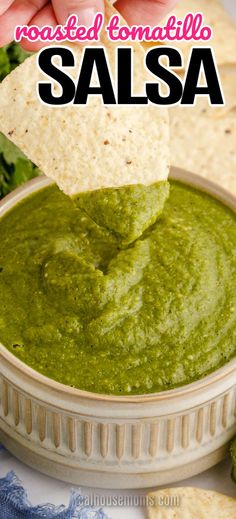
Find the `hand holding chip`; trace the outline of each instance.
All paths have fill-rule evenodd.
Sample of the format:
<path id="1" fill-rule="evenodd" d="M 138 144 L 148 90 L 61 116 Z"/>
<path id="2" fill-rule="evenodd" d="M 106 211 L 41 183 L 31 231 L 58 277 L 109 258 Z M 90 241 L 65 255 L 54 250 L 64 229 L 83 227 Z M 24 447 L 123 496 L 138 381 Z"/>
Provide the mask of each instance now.
<path id="1" fill-rule="evenodd" d="M 0 11 L 0 47 L 12 41 L 14 37 L 14 30 L 16 25 L 36 25 L 40 27 L 49 24 L 54 27 L 58 24 L 65 24 L 69 15 L 74 14 L 78 15 L 80 24 L 88 26 L 92 24 L 96 12 L 104 11 L 104 0 L 51 0 L 49 3 L 48 0 L 1 0 Z M 178 0 L 149 0 L 148 5 L 146 0 L 117 0 L 115 5 L 129 24 L 148 24 L 152 25 L 158 23 L 176 4 Z M 36 51 L 44 44 L 39 42 L 34 43 L 25 41 L 23 46 L 30 51 Z"/>

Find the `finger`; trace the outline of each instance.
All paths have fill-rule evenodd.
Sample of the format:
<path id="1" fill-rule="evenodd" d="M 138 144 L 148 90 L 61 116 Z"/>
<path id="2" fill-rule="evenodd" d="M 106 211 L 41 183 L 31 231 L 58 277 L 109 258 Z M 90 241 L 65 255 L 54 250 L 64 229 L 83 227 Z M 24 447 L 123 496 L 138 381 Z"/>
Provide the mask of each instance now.
<path id="1" fill-rule="evenodd" d="M 60 1 L 56 0 L 52 0 L 54 11 L 59 24 L 63 24 L 67 21 L 68 17 L 72 14 L 78 15 L 78 20 L 80 25 L 90 26 L 93 22 L 95 16 L 97 12 L 104 12 L 104 0 L 66 0 Z"/>
<path id="2" fill-rule="evenodd" d="M 39 27 L 40 28 L 44 27 L 45 25 L 49 25 L 55 29 L 57 25 L 57 21 L 51 4 L 47 4 L 43 9 L 39 11 L 35 17 L 34 16 L 30 22 L 29 21 L 29 26 L 35 25 Z M 52 42 L 43 42 L 39 41 L 35 42 L 31 42 L 27 41 L 29 40 L 23 39 L 21 43 L 21 45 L 24 49 L 25 50 L 31 52 L 35 52 L 46 46 L 50 44 Z"/>
<path id="3" fill-rule="evenodd" d="M 118 0 L 115 4 L 116 9 L 120 12 L 127 22 L 128 24 L 133 25 L 149 25 L 153 26 L 162 20 L 174 7 L 177 3 L 177 0 Z"/>
<path id="4" fill-rule="evenodd" d="M 7 12 L 7 10 L 14 1 L 15 0 L 2 0 L 0 6 L 0 17 L 6 10 Z"/>
<path id="5" fill-rule="evenodd" d="M 14 33 L 16 25 L 23 25 L 28 23 L 35 15 L 47 2 L 47 0 L 15 0 L 10 6 L 8 10 L 0 17 L 0 47 L 12 41 L 14 37 Z"/>

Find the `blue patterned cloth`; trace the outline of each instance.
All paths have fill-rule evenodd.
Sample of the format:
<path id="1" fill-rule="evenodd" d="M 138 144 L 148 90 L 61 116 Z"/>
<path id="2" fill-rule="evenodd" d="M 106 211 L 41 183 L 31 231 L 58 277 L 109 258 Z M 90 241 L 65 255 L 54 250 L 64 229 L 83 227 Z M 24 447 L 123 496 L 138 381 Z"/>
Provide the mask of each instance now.
<path id="1" fill-rule="evenodd" d="M 79 495 L 76 491 L 72 490 L 70 494 L 70 501 L 68 507 L 64 506 L 65 505 L 58 506 L 47 504 L 32 506 L 27 497 L 27 494 L 20 481 L 12 470 L 4 478 L 0 479 L 0 519 L 82 519 L 109 519 L 102 509 L 85 506 L 83 496 Z M 0 454 L 4 449 L 0 444 Z"/>

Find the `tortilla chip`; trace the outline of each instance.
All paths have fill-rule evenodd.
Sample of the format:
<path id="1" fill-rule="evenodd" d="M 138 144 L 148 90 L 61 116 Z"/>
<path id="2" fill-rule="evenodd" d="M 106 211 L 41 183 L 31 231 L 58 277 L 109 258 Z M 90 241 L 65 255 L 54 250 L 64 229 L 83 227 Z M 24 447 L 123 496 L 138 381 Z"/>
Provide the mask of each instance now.
<path id="1" fill-rule="evenodd" d="M 223 67 L 219 67 L 219 73 L 224 94 L 225 102 L 225 106 L 219 107 L 210 107 L 210 111 L 212 116 L 216 117 L 221 116 L 235 108 L 236 108 L 236 67 L 227 67 L 221 66 Z"/>
<path id="2" fill-rule="evenodd" d="M 194 172 L 218 183 L 231 192 L 236 194 L 236 119 L 234 110 L 218 118 L 210 116 L 207 108 L 203 108 L 202 103 L 194 107 L 175 107 L 170 110 L 171 146 L 171 164 L 178 167 Z"/>
<path id="3" fill-rule="evenodd" d="M 212 118 L 221 117 L 236 108 L 236 68 L 231 66 L 229 67 L 222 66 L 218 68 L 221 81 L 222 89 L 224 94 L 225 104 L 224 106 L 213 106 L 209 104 L 209 96 L 197 96 L 195 104 L 197 110 L 201 109 L 205 111 L 205 115 Z M 204 86 L 205 84 L 205 79 L 202 75 L 200 78 L 199 85 Z"/>
<path id="4" fill-rule="evenodd" d="M 159 43 L 166 45 L 171 45 L 177 47 L 182 51 L 184 60 L 184 68 L 186 68 L 191 48 L 195 46 L 210 46 L 214 48 L 217 63 L 218 65 L 227 64 L 236 64 L 236 25 L 231 16 L 227 13 L 221 0 L 180 0 L 177 5 L 176 9 L 167 16 L 167 18 L 159 25 L 164 26 L 167 20 L 171 14 L 175 15 L 179 19 L 184 19 L 187 13 L 191 12 L 194 13 L 202 12 L 204 15 L 204 24 L 212 26 L 213 32 L 213 38 L 209 41 L 204 42 L 184 41 L 179 41 L 175 40 L 172 42 L 167 41 Z M 145 42 L 143 47 L 148 48 L 158 44 L 157 42 Z"/>
<path id="5" fill-rule="evenodd" d="M 172 14 L 176 15 L 178 19 L 183 19 L 188 12 L 196 13 L 201 11 L 204 15 L 204 24 L 212 26 L 213 32 L 213 38 L 208 42 L 194 42 L 192 41 L 174 42 L 172 43 L 183 51 L 185 67 L 186 67 L 190 50 L 192 46 L 212 46 L 215 52 L 216 60 L 218 65 L 236 63 L 236 25 L 231 16 L 227 13 L 221 0 L 181 0 Z"/>
<path id="6" fill-rule="evenodd" d="M 131 184 L 142 183 L 147 185 L 160 180 L 166 180 L 168 176 L 169 144 L 168 110 L 153 106 L 119 106 L 105 107 L 99 98 L 91 98 L 87 106 L 50 107 L 42 104 L 38 99 L 36 93 L 36 85 L 39 80 L 46 80 L 36 66 L 36 57 L 32 56 L 10 74 L 0 85 L 0 130 L 16 144 L 45 174 L 55 180 L 61 189 L 70 195 L 85 191 L 107 187 L 117 187 Z M 142 94 L 146 75 L 144 63 L 144 52 L 140 44 L 134 44 L 136 66 L 134 86 L 136 93 Z M 110 42 L 104 33 L 103 40 L 112 69 L 115 70 L 116 44 Z M 82 55 L 81 46 L 69 45 L 73 49 L 79 67 Z M 106 19 L 116 12 L 113 7 L 107 4 Z"/>
<path id="7" fill-rule="evenodd" d="M 224 495 L 214 491 L 205 490 L 198 488 L 184 487 L 182 488 L 174 488 L 159 490 L 159 491 L 148 494 L 149 501 L 148 514 L 149 519 L 231 519 L 236 516 L 236 499 Z"/>

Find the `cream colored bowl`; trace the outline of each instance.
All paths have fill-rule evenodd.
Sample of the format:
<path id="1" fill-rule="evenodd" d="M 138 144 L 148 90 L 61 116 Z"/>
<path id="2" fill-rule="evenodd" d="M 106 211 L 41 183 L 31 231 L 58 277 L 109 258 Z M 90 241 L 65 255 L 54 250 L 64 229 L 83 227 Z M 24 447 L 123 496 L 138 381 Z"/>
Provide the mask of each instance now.
<path id="1" fill-rule="evenodd" d="M 24 462 L 51 476 L 80 485 L 110 488 L 138 488 L 171 483 L 196 474 L 212 466 L 224 457 L 228 448 L 228 442 L 236 432 L 236 358 L 219 370 L 199 381 L 181 388 L 161 393 L 138 396 L 106 396 L 73 389 L 49 379 L 25 365 L 0 345 L 0 441 L 15 455 Z M 217 197 L 234 210 L 236 210 L 236 199 L 215 185 L 197 176 L 177 169 L 172 169 L 172 178 L 178 179 L 200 188 Z M 50 183 L 46 178 L 42 177 L 32 181 L 3 200 L 0 205 L 0 216 L 25 197 Z"/>

